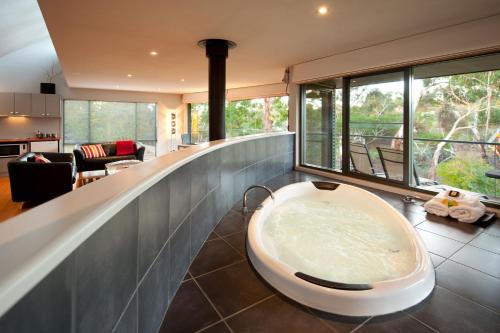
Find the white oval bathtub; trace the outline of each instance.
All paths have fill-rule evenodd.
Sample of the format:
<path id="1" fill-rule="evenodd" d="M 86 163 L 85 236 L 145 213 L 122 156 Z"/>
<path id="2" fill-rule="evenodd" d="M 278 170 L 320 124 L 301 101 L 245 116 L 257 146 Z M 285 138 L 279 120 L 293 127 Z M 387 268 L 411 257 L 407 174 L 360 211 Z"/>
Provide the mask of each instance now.
<path id="1" fill-rule="evenodd" d="M 274 200 L 268 197 L 254 213 L 249 224 L 247 242 L 248 255 L 256 270 L 274 287 L 282 293 L 298 302 L 313 308 L 341 315 L 356 316 L 369 316 L 387 314 L 405 309 L 422 301 L 433 289 L 435 282 L 434 269 L 423 243 L 414 229 L 404 216 L 379 197 L 365 190 L 349 185 L 326 182 L 304 182 L 286 186 L 274 193 Z"/>

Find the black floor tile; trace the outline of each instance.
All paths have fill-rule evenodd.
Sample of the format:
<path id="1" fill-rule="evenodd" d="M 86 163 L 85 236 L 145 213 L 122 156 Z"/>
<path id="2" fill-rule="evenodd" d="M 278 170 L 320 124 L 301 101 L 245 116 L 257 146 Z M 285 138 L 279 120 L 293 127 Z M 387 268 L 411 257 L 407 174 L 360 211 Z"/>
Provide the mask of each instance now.
<path id="1" fill-rule="evenodd" d="M 401 207 L 397 209 L 407 218 L 410 223 L 414 226 L 418 225 L 426 220 L 426 216 L 425 212 L 423 213 L 414 209 L 410 209 L 408 205 L 404 205 Z"/>
<path id="2" fill-rule="evenodd" d="M 496 236 L 498 235 L 490 234 L 485 232 L 480 235 L 471 241 L 469 244 L 479 248 L 500 254 L 500 235 Z"/>
<path id="3" fill-rule="evenodd" d="M 246 256 L 246 232 L 242 232 L 234 234 L 224 237 L 223 239 L 236 249 L 241 255 Z"/>
<path id="4" fill-rule="evenodd" d="M 418 228 L 465 243 L 470 241 L 479 234 L 483 231 L 483 229 L 473 224 L 462 223 L 457 221 L 458 220 L 444 218 L 436 216 L 432 216 L 428 215 L 426 221 L 418 225 Z"/>
<path id="5" fill-rule="evenodd" d="M 447 258 L 464 246 L 464 244 L 460 242 L 438 235 L 437 234 L 420 229 L 417 226 L 417 230 L 423 241 L 427 250 L 433 253 L 441 256 Z"/>
<path id="6" fill-rule="evenodd" d="M 247 219 L 244 215 L 231 210 L 225 215 L 216 227 L 215 231 L 218 235 L 222 237 L 239 232 L 246 231 L 247 225 Z"/>
<path id="7" fill-rule="evenodd" d="M 189 273 L 195 277 L 213 270 L 233 263 L 245 258 L 223 240 L 221 239 L 217 239 L 205 243 L 189 268 Z"/>
<path id="8" fill-rule="evenodd" d="M 500 255 L 487 251 L 468 245 L 467 245 L 459 251 L 450 258 L 452 260 L 458 262 L 499 278 L 500 278 Z"/>
<path id="9" fill-rule="evenodd" d="M 421 303 L 405 311 L 426 324 L 440 332 L 444 333 L 448 332 L 452 333 L 463 332 L 485 333 L 500 332 L 500 316 L 494 312 L 482 306 L 467 300 L 449 291 L 437 286 L 429 297 Z"/>
<path id="10" fill-rule="evenodd" d="M 216 233 L 212 232 L 209 236 L 207 240 L 208 241 L 216 239 L 220 238 L 219 237 Z"/>
<path id="11" fill-rule="evenodd" d="M 436 332 L 408 315 L 404 313 L 399 312 L 394 314 L 384 316 L 380 316 L 372 318 L 359 329 L 355 332 L 364 333 L 387 333 L 391 332 L 398 333 L 396 332 L 407 333 L 421 333 Z"/>
<path id="12" fill-rule="evenodd" d="M 272 295 L 274 291 L 254 272 L 249 263 L 245 261 L 208 274 L 197 278 L 197 281 L 221 314 L 225 317 L 234 313 L 259 301 L 268 296 Z"/>
<path id="13" fill-rule="evenodd" d="M 183 283 L 180 287 L 168 310 L 159 333 L 189 333 L 197 331 L 220 320 L 220 318 L 211 305 L 193 281 L 190 280 Z"/>
<path id="14" fill-rule="evenodd" d="M 330 328 L 316 317 L 310 313 L 307 309 L 282 297 L 277 295 L 270 298 L 228 319 L 227 323 L 235 333 L 248 333 L 252 332 L 267 333 L 283 332 L 292 333 L 296 333 L 313 332 L 317 333 L 324 332 L 331 332 Z"/>
<path id="15" fill-rule="evenodd" d="M 370 317 L 363 317 L 343 316 L 329 313 L 313 309 L 310 309 L 311 312 L 319 318 L 323 320 L 323 322 L 327 324 L 335 333 L 345 333 L 350 332 L 367 320 Z"/>
<path id="16" fill-rule="evenodd" d="M 219 323 L 214 325 L 200 331 L 200 333 L 231 333 L 227 326 L 222 322 Z"/>
<path id="17" fill-rule="evenodd" d="M 449 260 L 448 260 L 436 269 L 437 284 L 476 302 L 491 307 L 500 313 L 500 279 L 498 279 L 471 268 L 462 265 Z"/>

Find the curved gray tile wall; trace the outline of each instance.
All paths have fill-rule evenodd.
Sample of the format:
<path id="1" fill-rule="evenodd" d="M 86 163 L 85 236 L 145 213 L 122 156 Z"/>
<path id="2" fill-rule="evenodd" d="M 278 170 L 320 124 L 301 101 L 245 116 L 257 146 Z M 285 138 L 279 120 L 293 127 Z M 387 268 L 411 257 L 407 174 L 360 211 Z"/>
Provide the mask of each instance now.
<path id="1" fill-rule="evenodd" d="M 144 192 L 114 216 L 79 247 L 0 319 L 0 332 L 139 332 L 144 333 L 157 332 L 167 309 L 193 259 L 216 224 L 241 197 L 248 186 L 262 182 L 287 172 L 293 168 L 294 134 L 288 133 L 281 135 L 256 138 L 216 149 L 178 168 Z"/>

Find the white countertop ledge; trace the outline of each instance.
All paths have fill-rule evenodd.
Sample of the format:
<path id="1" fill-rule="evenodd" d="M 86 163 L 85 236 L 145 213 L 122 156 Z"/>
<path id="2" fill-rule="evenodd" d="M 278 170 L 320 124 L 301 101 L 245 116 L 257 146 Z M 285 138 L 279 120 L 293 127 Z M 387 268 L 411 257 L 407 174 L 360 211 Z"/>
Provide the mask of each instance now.
<path id="1" fill-rule="evenodd" d="M 210 152 L 233 144 L 260 138 L 293 134 L 290 132 L 273 133 L 247 136 L 238 138 L 214 141 L 197 145 L 174 152 L 140 164 L 118 173 L 103 178 L 25 212 L 0 224 L 0 317 L 4 314 L 97 230 L 114 215 L 144 192 L 173 171 L 195 159 Z"/>

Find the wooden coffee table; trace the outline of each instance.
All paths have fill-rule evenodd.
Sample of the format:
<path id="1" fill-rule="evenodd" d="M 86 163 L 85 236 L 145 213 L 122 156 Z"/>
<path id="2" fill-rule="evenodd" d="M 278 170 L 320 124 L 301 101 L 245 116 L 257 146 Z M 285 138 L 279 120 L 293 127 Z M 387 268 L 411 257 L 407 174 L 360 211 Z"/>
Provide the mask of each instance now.
<path id="1" fill-rule="evenodd" d="M 78 176 L 78 187 L 88 184 L 94 181 L 102 178 L 108 175 L 106 171 L 107 170 L 95 170 L 93 171 L 88 171 L 80 172 Z"/>

